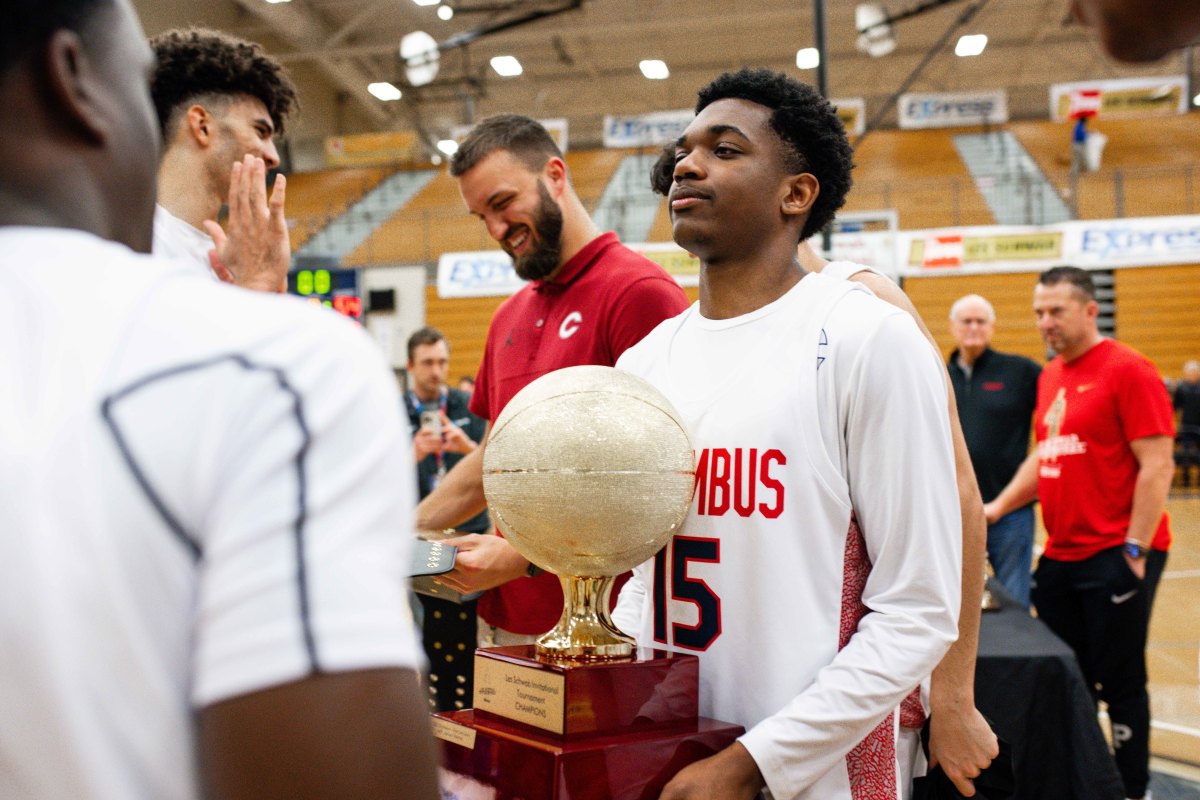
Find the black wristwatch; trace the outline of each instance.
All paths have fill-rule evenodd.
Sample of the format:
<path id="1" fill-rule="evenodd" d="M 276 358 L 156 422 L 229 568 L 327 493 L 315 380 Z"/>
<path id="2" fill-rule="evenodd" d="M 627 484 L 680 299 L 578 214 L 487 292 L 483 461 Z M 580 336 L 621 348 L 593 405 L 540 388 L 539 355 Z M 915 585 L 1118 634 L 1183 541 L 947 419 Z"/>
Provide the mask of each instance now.
<path id="1" fill-rule="evenodd" d="M 526 573 L 527 577 L 536 577 L 544 573 L 544 570 L 532 562 L 530 562 L 527 568 Z"/>
<path id="2" fill-rule="evenodd" d="M 1130 557 L 1136 560 L 1145 558 L 1148 554 L 1149 548 L 1134 540 L 1126 540 L 1123 546 L 1123 552 Z"/>

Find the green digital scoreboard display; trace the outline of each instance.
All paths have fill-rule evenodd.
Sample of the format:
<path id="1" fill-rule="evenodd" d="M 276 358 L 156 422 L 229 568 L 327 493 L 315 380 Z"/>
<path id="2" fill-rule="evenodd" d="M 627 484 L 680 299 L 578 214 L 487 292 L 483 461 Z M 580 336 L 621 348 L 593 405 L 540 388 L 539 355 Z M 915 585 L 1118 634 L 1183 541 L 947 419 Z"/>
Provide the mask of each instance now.
<path id="1" fill-rule="evenodd" d="M 363 314 L 363 302 L 359 287 L 359 270 L 334 268 L 294 269 L 288 275 L 288 293 L 303 297 L 312 303 L 322 305 L 361 323 Z"/>

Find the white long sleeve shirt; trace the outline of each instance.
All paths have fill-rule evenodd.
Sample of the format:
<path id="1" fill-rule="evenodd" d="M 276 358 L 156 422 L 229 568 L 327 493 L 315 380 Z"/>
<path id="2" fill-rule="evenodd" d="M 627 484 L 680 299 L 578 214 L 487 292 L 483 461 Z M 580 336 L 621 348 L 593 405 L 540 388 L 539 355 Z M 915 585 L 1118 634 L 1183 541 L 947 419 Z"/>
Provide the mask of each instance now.
<path id="1" fill-rule="evenodd" d="M 895 750 L 896 708 L 904 696 L 929 675 L 956 637 L 961 587 L 961 526 L 942 366 L 908 314 L 883 303 L 857 284 L 809 274 L 782 298 L 745 316 L 727 320 L 706 320 L 696 307 L 662 324 L 616 364 L 646 379 L 666 394 L 687 423 L 698 458 L 697 492 L 685 526 L 655 559 L 638 567 L 622 592 L 614 620 L 645 646 L 694 653 L 700 657 L 701 714 L 746 725 L 741 742 L 753 756 L 776 800 L 858 800 L 900 796 Z"/>

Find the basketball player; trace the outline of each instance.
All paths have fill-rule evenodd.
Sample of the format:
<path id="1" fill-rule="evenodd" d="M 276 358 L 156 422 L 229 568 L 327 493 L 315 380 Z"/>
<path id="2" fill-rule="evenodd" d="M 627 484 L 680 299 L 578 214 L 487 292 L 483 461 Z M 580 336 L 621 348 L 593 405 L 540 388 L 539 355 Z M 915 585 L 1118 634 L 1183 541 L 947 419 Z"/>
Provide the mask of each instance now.
<path id="1" fill-rule="evenodd" d="M 940 766 L 964 797 L 975 795 L 974 780 L 1000 752 L 996 736 L 974 703 L 974 679 L 979 633 L 981 598 L 984 581 L 984 561 L 986 526 L 980 493 L 959 419 L 953 390 L 947 385 L 947 401 L 950 408 L 949 418 L 955 447 L 955 464 L 962 518 L 963 544 L 962 606 L 959 621 L 959 636 L 933 674 L 930 686 L 929 742 L 930 766 Z M 863 284 L 879 298 L 909 313 L 935 350 L 936 342 L 907 295 L 888 277 L 868 267 L 844 261 L 829 262 L 816 253 L 807 240 L 800 242 L 796 253 L 803 269 Z M 924 711 L 908 700 L 901 730 L 901 765 L 905 765 L 904 750 L 920 748 L 919 735 Z M 674 180 L 674 146 L 667 147 L 652 169 L 651 186 L 658 193 L 668 197 Z"/>
<path id="2" fill-rule="evenodd" d="M 955 638 L 961 588 L 961 532 L 945 384 L 939 361 L 910 317 L 850 282 L 805 273 L 796 256 L 797 244 L 827 224 L 850 186 L 851 151 L 832 107 L 810 88 L 767 70 L 745 70 L 720 76 L 700 93 L 696 117 L 677 143 L 671 203 L 675 241 L 701 259 L 700 303 L 659 327 L 617 363 L 661 388 L 686 420 L 698 455 L 696 503 L 681 533 L 652 561 L 639 567 L 623 591 L 616 619 L 644 645 L 697 654 L 701 661 L 701 714 L 744 724 L 748 732 L 731 747 L 680 772 L 664 790 L 663 798 L 751 798 L 765 785 L 777 800 L 898 796 L 895 722 L 901 700 L 930 674 Z M 746 414 L 746 396 L 755 397 L 755 414 Z"/>
<path id="3" fill-rule="evenodd" d="M 16 0 L 7 4 L 0 32 L 0 105 L 22 122 L 0 126 L 0 350 L 5 377 L 0 386 L 0 618 L 0 798 L 215 798 L 434 798 L 436 793 L 432 744 L 416 674 L 421 660 L 404 593 L 414 481 L 393 377 L 361 329 L 296 301 L 235 290 L 149 256 L 159 139 L 147 82 L 155 61 L 128 0 Z"/>
<path id="4" fill-rule="evenodd" d="M 164 139 L 164 151 L 158 174 L 158 204 L 155 216 L 154 254 L 183 260 L 204 274 L 251 289 L 283 293 L 290 260 L 290 245 L 284 210 L 286 179 L 278 174 L 269 201 L 266 192 L 266 173 L 281 163 L 275 141 L 297 104 L 294 86 L 282 66 L 263 52 L 260 46 L 211 30 L 191 28 L 166 31 L 150 40 L 157 62 L 152 82 L 152 95 Z M 214 221 L 225 203 L 229 203 L 228 234 Z"/>

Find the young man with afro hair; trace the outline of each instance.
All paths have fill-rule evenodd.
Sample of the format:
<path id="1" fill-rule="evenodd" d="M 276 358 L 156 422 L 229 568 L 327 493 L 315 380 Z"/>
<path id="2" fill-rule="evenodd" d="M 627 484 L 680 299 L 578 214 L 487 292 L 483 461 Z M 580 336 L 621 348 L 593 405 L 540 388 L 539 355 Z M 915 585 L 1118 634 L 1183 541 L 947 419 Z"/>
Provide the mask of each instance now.
<path id="1" fill-rule="evenodd" d="M 623 356 L 617 365 L 653 383 L 674 403 L 688 427 L 697 455 L 697 492 L 685 526 L 656 558 L 640 566 L 622 592 L 614 619 L 643 645 L 699 655 L 702 715 L 741 723 L 748 731 L 734 745 L 679 772 L 661 798 L 752 798 L 765 786 L 776 800 L 830 800 L 904 796 L 895 733 L 902 702 L 932 671 L 955 639 L 961 591 L 961 531 L 946 387 L 939 359 L 909 315 L 871 295 L 858 284 L 804 271 L 796 247 L 831 221 L 851 185 L 852 152 L 832 106 L 810 87 L 768 70 L 744 70 L 720 76 L 699 92 L 696 117 L 675 144 L 669 199 L 675 241 L 700 259 L 700 300 L 686 312 L 662 324 Z"/>
<path id="2" fill-rule="evenodd" d="M 169 30 L 150 40 L 158 63 L 150 87 L 165 145 L 158 176 L 158 204 L 155 217 L 154 253 L 181 260 L 228 282 L 265 291 L 285 291 L 290 248 L 284 212 L 285 179 L 278 175 L 269 199 L 266 192 L 266 173 L 281 163 L 274 139 L 283 133 L 286 120 L 297 106 L 296 90 L 281 65 L 265 54 L 260 46 L 214 31 L 196 28 Z M 230 206 L 226 232 L 215 222 L 223 204 Z"/>
<path id="3" fill-rule="evenodd" d="M 955 463 L 962 519 L 963 545 L 962 610 L 959 621 L 959 637 L 932 675 L 929 700 L 933 711 L 930 721 L 929 751 L 932 765 L 939 765 L 964 796 L 973 796 L 973 779 L 986 769 L 999 752 L 997 737 L 974 703 L 974 677 L 984 576 L 983 564 L 987 528 L 981 497 L 957 411 L 954 393 L 948 386 L 949 415 L 955 449 Z M 909 313 L 935 349 L 936 341 L 908 296 L 887 276 L 867 266 L 844 261 L 826 261 L 804 239 L 796 250 L 803 269 L 861 283 L 883 300 Z M 651 188 L 657 193 L 668 197 L 674 180 L 675 146 L 666 145 L 650 173 Z M 917 748 L 918 730 L 905 727 L 906 745 Z"/>

